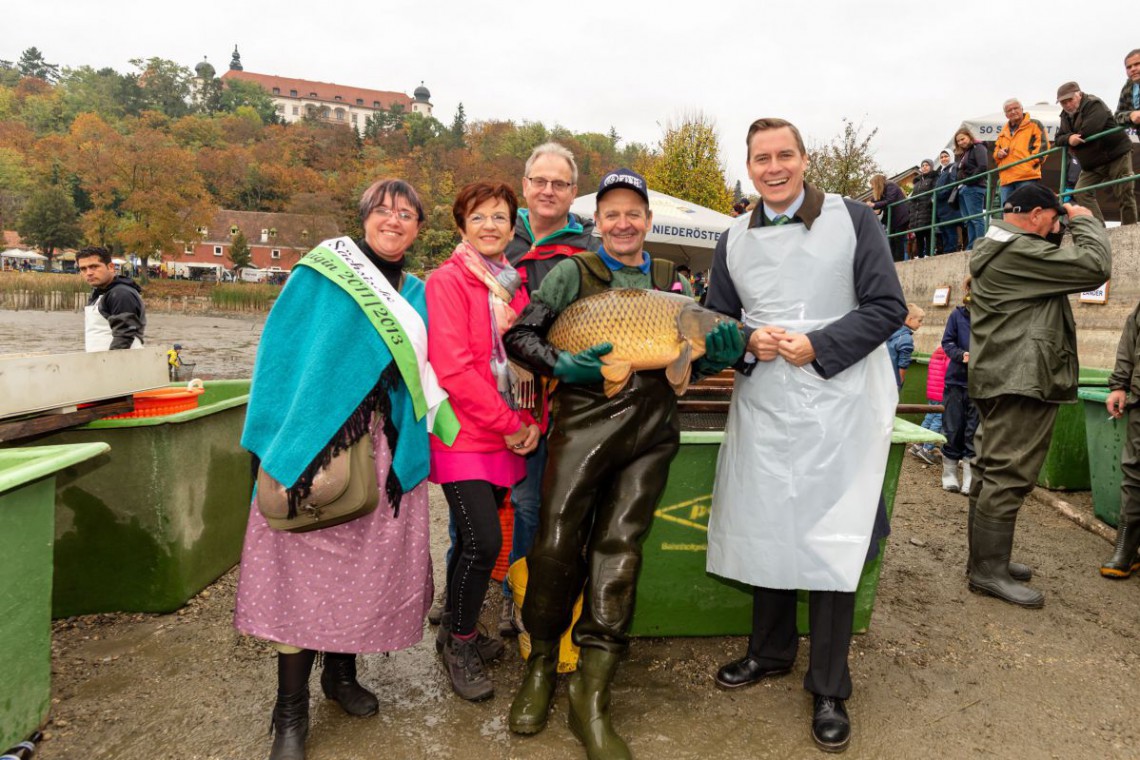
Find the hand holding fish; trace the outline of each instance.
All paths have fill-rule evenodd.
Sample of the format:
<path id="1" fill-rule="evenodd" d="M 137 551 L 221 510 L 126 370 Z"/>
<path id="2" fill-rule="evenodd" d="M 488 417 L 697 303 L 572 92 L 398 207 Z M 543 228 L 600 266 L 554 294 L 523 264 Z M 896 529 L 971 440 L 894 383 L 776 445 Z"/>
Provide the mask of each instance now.
<path id="1" fill-rule="evenodd" d="M 772 361 L 779 355 L 779 342 L 786 332 L 784 328 L 770 325 L 758 328 L 752 333 L 747 349 L 760 361 Z"/>
<path id="2" fill-rule="evenodd" d="M 791 364 L 798 367 L 808 364 L 815 359 L 815 351 L 807 335 L 796 333 L 788 333 L 779 338 L 778 354 Z"/>
<path id="3" fill-rule="evenodd" d="M 578 384 L 595 384 L 603 381 L 601 356 L 610 353 L 613 348 L 612 343 L 604 342 L 592 346 L 576 353 L 564 350 L 559 354 L 553 371 L 556 378 L 564 382 Z"/>

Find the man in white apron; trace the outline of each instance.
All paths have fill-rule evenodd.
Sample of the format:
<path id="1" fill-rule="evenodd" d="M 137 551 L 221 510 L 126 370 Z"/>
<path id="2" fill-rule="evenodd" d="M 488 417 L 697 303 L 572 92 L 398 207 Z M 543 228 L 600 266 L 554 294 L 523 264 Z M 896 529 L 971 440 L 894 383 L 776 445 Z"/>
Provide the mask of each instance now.
<path id="1" fill-rule="evenodd" d="M 105 248 L 94 246 L 81 249 L 76 256 L 78 271 L 94 289 L 85 308 L 85 348 L 87 352 L 121 349 L 142 348 L 146 322 L 145 309 L 141 296 L 141 289 L 130 277 L 116 276 L 111 252 Z"/>
<path id="2" fill-rule="evenodd" d="M 737 367 L 731 408 L 719 457 L 709 525 L 708 571 L 754 586 L 753 629 L 746 656 L 719 669 L 715 680 L 723 689 L 745 686 L 792 669 L 798 645 L 795 610 L 797 589 L 810 590 L 811 654 L 804 685 L 814 696 L 812 731 L 816 743 L 827 751 L 843 751 L 850 741 L 850 723 L 844 703 L 852 691 L 847 662 L 857 585 L 864 564 L 888 529 L 880 495 L 898 394 L 884 341 L 905 321 L 907 309 L 881 225 L 866 206 L 804 185 L 807 154 L 798 129 L 782 119 L 759 119 L 749 129 L 747 168 L 762 201 L 752 214 L 739 217 L 717 244 L 706 306 L 745 321 L 749 355 Z"/>

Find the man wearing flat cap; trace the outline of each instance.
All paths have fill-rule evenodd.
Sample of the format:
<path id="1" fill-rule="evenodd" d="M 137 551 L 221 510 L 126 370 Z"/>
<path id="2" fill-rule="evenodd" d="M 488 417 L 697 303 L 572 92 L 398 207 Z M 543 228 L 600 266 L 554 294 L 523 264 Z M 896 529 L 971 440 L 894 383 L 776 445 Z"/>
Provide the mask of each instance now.
<path id="1" fill-rule="evenodd" d="M 970 396 L 979 409 L 979 426 L 975 435 L 976 458 L 968 513 L 969 549 L 968 568 L 970 589 L 1023 607 L 1038 608 L 1044 605 L 1044 594 L 1024 583 L 1033 575 L 1030 567 L 1010 561 L 1017 514 L 1024 498 L 1032 489 L 1049 447 L 1059 403 L 1076 403 L 1078 376 L 1076 329 L 1067 295 L 1097 288 L 1111 277 L 1111 248 L 1104 225 L 1084 206 L 1060 203 L 1055 193 L 1037 182 L 1018 187 L 1006 200 L 1003 220 L 994 221 L 973 249 L 969 267 L 972 276 Z M 1070 245 L 1061 246 L 1045 238 L 1058 233 L 1065 215 L 1073 236 Z"/>
<path id="2" fill-rule="evenodd" d="M 1077 82 L 1068 82 L 1061 85 L 1057 92 L 1057 102 L 1061 105 L 1060 126 L 1055 137 L 1056 145 L 1069 147 L 1079 163 L 1081 171 L 1074 190 L 1074 201 L 1089 209 L 1095 217 L 1103 222 L 1104 218 L 1093 191 L 1082 192 L 1083 188 L 1131 176 L 1133 172 L 1130 140 L 1126 132 L 1118 132 L 1092 140 L 1087 139 L 1116 126 L 1112 110 L 1098 97 L 1082 92 Z M 1121 182 L 1108 188 L 1119 204 L 1121 225 L 1134 224 L 1137 220 L 1137 205 L 1132 182 Z"/>

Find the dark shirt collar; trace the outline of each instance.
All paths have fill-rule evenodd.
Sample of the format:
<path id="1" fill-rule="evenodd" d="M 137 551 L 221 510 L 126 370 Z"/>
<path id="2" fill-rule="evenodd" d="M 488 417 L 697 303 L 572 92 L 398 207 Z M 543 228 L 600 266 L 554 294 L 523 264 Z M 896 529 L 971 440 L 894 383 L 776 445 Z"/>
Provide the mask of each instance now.
<path id="1" fill-rule="evenodd" d="M 793 218 L 792 222 L 801 222 L 809 231 L 821 212 L 825 193 L 805 183 L 804 188 L 805 193 L 803 201 Z M 767 222 L 762 200 L 753 211 L 748 224 L 749 228 L 765 226 Z"/>

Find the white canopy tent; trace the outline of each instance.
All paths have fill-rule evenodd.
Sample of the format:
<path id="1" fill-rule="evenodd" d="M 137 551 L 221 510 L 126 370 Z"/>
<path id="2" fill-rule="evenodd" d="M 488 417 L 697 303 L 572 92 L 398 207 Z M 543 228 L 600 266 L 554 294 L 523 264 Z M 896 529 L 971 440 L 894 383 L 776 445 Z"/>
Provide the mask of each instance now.
<path id="1" fill-rule="evenodd" d="M 48 257 L 33 251 L 29 251 L 16 248 L 11 248 L 0 253 L 0 256 L 5 258 L 38 261 L 44 261 Z"/>
<path id="2" fill-rule="evenodd" d="M 694 273 L 707 270 L 711 267 L 713 252 L 720 236 L 734 222 L 732 217 L 675 197 L 649 190 L 650 206 L 653 218 L 652 228 L 646 239 L 646 248 L 652 255 L 670 260 L 678 264 L 686 264 Z M 576 198 L 570 210 L 582 218 L 593 218 L 596 208 L 596 192 Z"/>

